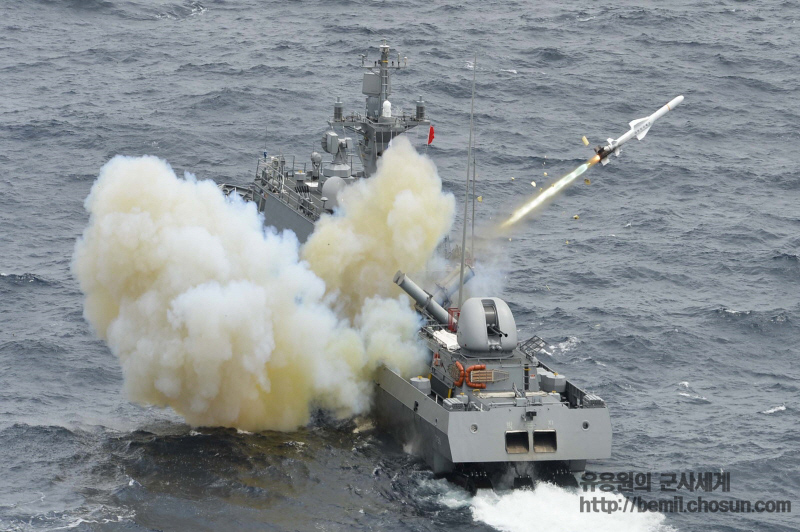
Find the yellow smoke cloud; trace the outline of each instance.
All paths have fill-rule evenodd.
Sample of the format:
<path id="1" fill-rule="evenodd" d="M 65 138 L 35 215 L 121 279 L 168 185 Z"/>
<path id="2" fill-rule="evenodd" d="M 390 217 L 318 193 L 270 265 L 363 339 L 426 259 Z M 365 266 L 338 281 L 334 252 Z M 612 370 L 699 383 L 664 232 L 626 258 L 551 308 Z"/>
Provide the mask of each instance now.
<path id="1" fill-rule="evenodd" d="M 178 178 L 165 162 L 153 157 L 115 157 L 103 167 L 85 203 L 90 223 L 76 244 L 72 267 L 86 297 L 84 316 L 121 362 L 128 395 L 137 402 L 172 407 L 191 424 L 229 426 L 252 430 L 268 429 L 289 430 L 307 423 L 310 409 L 319 406 L 343 416 L 365 411 L 369 406 L 371 373 L 382 363 L 407 373 L 419 367 L 424 351 L 414 340 L 419 321 L 406 300 L 375 297 L 387 291 L 361 289 L 350 299 L 359 305 L 352 319 L 339 317 L 326 303 L 326 284 L 299 256 L 298 242 L 292 233 L 265 232 L 254 204 L 226 199 L 213 182 Z M 407 248 L 433 248 L 432 236 L 407 224 L 396 230 Z M 386 223 L 401 217 L 406 199 L 380 199 L 365 189 L 361 195 L 383 206 L 396 205 Z M 372 254 L 368 247 L 381 245 L 350 226 L 355 237 L 350 241 L 364 258 Z M 391 287 L 391 278 L 370 270 L 363 278 Z M 439 194 L 441 184 L 432 182 L 432 163 L 421 172 Z M 349 265 L 348 275 L 360 275 Z"/>
<path id="2" fill-rule="evenodd" d="M 442 193 L 441 182 L 434 164 L 428 157 L 418 154 L 405 136 L 395 138 L 379 162 L 376 174 L 344 189 L 339 197 L 340 210 L 335 214 L 321 219 L 302 250 L 302 257 L 325 282 L 329 292 L 336 295 L 337 302 L 349 317 L 357 314 L 367 298 L 377 295 L 388 296 L 398 292 L 391 280 L 396 271 L 420 272 L 433 255 L 436 247 L 451 228 L 456 201 L 452 195 Z"/>

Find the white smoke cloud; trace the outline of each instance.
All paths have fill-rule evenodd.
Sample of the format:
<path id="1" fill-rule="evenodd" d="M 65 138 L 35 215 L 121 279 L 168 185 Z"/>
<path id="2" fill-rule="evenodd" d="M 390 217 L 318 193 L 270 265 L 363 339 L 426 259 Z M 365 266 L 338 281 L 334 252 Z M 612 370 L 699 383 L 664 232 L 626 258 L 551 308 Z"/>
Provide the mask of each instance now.
<path id="1" fill-rule="evenodd" d="M 357 186 L 355 194 L 347 194 L 347 210 L 363 216 L 362 208 L 384 209 L 374 235 L 364 233 L 355 222 L 344 223 L 349 248 L 357 250 L 358 261 L 342 261 L 343 275 L 366 279 L 370 285 L 357 287 L 341 281 L 333 287 L 355 310 L 343 318 L 330 308 L 325 282 L 342 278 L 323 268 L 322 279 L 299 256 L 299 246 L 293 234 L 265 231 L 254 204 L 226 199 L 212 181 L 197 181 L 190 175 L 180 180 L 165 162 L 153 157 L 116 157 L 104 166 L 85 203 L 91 219 L 76 247 L 72 268 L 86 296 L 85 317 L 122 363 L 127 394 L 137 402 L 172 407 L 191 424 L 233 426 L 248 430 L 272 429 L 289 430 L 307 423 L 310 409 L 319 406 L 343 416 L 365 411 L 369 405 L 372 373 L 382 362 L 406 374 L 419 367 L 424 350 L 414 341 L 419 324 L 404 295 L 388 300 L 393 271 L 425 264 L 419 250 L 433 250 L 439 237 L 418 221 L 432 216 L 421 209 L 434 205 L 446 211 L 434 215 L 442 219 L 452 214 L 452 197 L 434 202 L 422 192 L 410 192 L 413 187 L 426 187 L 441 197 L 441 185 L 431 163 L 400 142 L 383 156 L 405 166 L 405 171 L 389 172 L 384 161 L 383 172 L 407 182 L 388 186 L 376 175 L 374 186 Z M 321 268 L 338 263 L 340 247 L 327 255 L 319 250 L 309 254 Z M 390 265 L 390 258 L 371 266 L 368 258 L 382 256 L 381 246 L 391 258 L 407 253 L 415 258 Z M 324 238 L 338 242 L 332 223 L 328 222 Z M 371 205 L 358 208 L 358 201 L 369 201 Z"/>
<path id="2" fill-rule="evenodd" d="M 405 136 L 394 139 L 379 161 L 376 175 L 343 189 L 339 199 L 340 208 L 335 215 L 321 218 L 302 251 L 302 256 L 325 282 L 329 291 L 336 295 L 338 303 L 350 317 L 358 313 L 366 299 L 375 295 L 386 296 L 398 294 L 398 289 L 390 282 L 398 269 L 408 272 L 420 272 L 431 259 L 438 244 L 449 231 L 454 218 L 455 200 L 452 194 L 442 194 L 442 185 L 435 166 L 429 158 L 418 154 Z"/>

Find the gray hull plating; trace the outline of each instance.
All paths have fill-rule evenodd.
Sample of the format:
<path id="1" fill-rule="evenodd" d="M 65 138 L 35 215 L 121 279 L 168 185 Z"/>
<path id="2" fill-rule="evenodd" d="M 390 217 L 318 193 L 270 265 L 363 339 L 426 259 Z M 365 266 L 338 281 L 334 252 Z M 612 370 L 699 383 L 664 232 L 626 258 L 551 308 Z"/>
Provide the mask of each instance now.
<path id="1" fill-rule="evenodd" d="M 536 416 L 526 416 L 526 407 L 509 405 L 481 411 L 448 411 L 436 399 L 435 394 L 427 395 L 399 375 L 384 367 L 379 372 L 376 378 L 376 417 L 381 427 L 411 447 L 412 452 L 422 457 L 436 474 L 452 472 L 457 464 L 471 464 L 517 462 L 563 462 L 571 464 L 573 469 L 582 469 L 585 460 L 608 458 L 611 451 L 611 424 L 607 408 L 573 408 L 554 397 L 552 403 L 544 403 L 536 407 Z M 541 435 L 548 434 L 546 445 L 537 445 L 536 439 Z M 509 448 L 509 435 L 513 433 L 517 447 Z M 527 452 L 522 452 L 527 441 Z"/>
<path id="2" fill-rule="evenodd" d="M 302 244 L 306 241 L 314 229 L 314 223 L 306 217 L 272 195 L 264 194 L 262 197 L 262 206 L 260 209 L 263 213 L 265 226 L 274 227 L 280 230 L 288 229 L 293 231 Z"/>

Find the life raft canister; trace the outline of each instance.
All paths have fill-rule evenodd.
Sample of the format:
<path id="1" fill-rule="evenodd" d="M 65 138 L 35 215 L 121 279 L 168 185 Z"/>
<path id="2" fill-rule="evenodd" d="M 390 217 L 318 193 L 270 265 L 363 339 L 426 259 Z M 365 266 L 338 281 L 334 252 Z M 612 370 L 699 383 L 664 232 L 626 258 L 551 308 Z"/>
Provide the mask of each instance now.
<path id="1" fill-rule="evenodd" d="M 467 386 L 472 388 L 485 389 L 487 384 L 483 383 L 476 383 L 471 381 L 470 379 L 472 371 L 477 370 L 485 370 L 486 367 L 485 364 L 478 364 L 468 367 L 465 373 Z"/>

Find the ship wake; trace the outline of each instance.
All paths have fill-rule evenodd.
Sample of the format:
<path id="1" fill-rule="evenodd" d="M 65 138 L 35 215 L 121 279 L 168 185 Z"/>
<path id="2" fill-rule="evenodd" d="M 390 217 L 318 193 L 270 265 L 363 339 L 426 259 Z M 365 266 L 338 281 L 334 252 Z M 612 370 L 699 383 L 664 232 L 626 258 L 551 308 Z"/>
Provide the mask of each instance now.
<path id="1" fill-rule="evenodd" d="M 676 532 L 674 528 L 665 523 L 665 515 L 660 513 L 622 512 L 581 511 L 581 503 L 592 499 L 592 495 L 616 501 L 620 499 L 625 503 L 622 495 L 610 493 L 586 493 L 573 489 L 540 482 L 532 489 L 498 492 L 481 489 L 473 498 L 462 490 L 455 489 L 446 484 L 442 485 L 441 503 L 451 508 L 468 508 L 475 522 L 483 522 L 502 532 L 526 532 L 532 530 L 590 530 L 598 532 Z"/>

